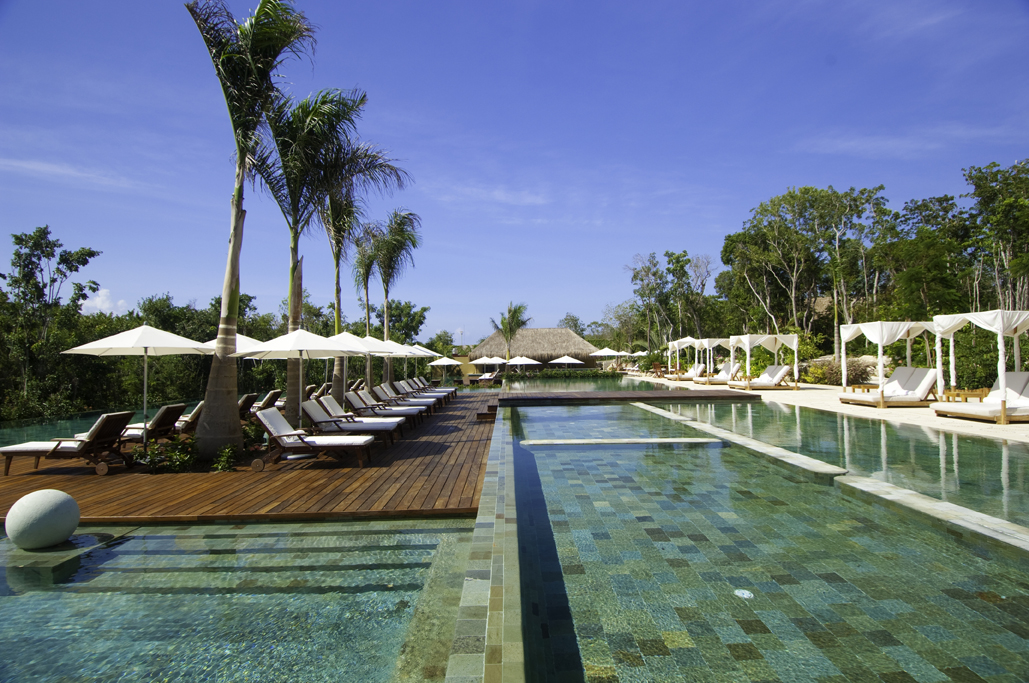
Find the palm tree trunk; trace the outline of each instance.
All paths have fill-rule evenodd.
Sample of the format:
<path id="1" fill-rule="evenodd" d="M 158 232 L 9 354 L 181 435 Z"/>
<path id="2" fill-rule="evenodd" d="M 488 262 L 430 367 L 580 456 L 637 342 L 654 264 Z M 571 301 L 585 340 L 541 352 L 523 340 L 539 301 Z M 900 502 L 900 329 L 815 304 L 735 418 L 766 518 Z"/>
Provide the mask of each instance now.
<path id="1" fill-rule="evenodd" d="M 234 447 L 238 452 L 242 450 L 243 438 L 238 409 L 237 372 L 236 360 L 231 356 L 236 350 L 236 330 L 238 315 L 240 287 L 240 261 L 245 213 L 243 206 L 243 186 L 246 175 L 246 163 L 244 159 L 237 164 L 234 192 L 231 201 L 230 236 L 227 262 L 223 285 L 218 333 L 211 369 L 205 394 L 205 405 L 200 417 L 196 432 L 196 437 L 199 454 L 202 459 L 213 459 L 226 444 Z"/>
<path id="2" fill-rule="evenodd" d="M 298 256 L 298 234 L 291 232 L 290 256 L 290 271 L 288 313 L 288 332 L 290 333 L 300 329 L 301 314 L 303 293 L 302 284 L 302 258 Z M 303 389 L 301 385 L 301 359 L 287 359 L 287 377 L 286 400 L 284 413 L 287 420 L 292 426 L 300 426 L 300 418 L 299 399 L 302 395 Z"/>
<path id="3" fill-rule="evenodd" d="M 384 286 L 384 332 L 383 341 L 389 341 L 389 310 L 388 287 Z M 392 383 L 393 379 L 392 359 L 388 356 L 384 358 L 383 381 Z"/>
<path id="4" fill-rule="evenodd" d="M 366 279 L 364 285 L 366 317 L 366 336 L 370 336 L 370 306 L 368 281 Z M 372 357 L 370 353 L 366 356 L 365 383 L 367 389 L 370 390 L 372 385 Z"/>
<path id="5" fill-rule="evenodd" d="M 346 389 L 345 362 L 343 357 L 336 357 L 334 361 L 332 379 L 331 395 L 340 405 L 344 405 L 344 396 Z M 335 267 L 335 297 L 334 328 L 337 335 L 342 332 L 341 311 L 340 261 L 337 256 Z"/>

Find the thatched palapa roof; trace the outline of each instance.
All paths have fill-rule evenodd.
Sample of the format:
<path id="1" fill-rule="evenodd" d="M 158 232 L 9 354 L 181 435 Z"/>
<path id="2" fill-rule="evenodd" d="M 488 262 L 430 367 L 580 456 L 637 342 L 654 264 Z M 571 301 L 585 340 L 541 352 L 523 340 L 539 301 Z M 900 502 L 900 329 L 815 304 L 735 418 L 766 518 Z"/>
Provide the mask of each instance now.
<path id="1" fill-rule="evenodd" d="M 585 361 L 592 360 L 589 355 L 598 349 L 567 328 L 523 328 L 516 333 L 511 345 L 511 357 L 524 356 L 542 362 L 548 362 L 565 355 Z M 472 360 L 488 356 L 506 357 L 507 348 L 503 337 L 499 330 L 494 333 L 471 351 L 470 356 Z"/>

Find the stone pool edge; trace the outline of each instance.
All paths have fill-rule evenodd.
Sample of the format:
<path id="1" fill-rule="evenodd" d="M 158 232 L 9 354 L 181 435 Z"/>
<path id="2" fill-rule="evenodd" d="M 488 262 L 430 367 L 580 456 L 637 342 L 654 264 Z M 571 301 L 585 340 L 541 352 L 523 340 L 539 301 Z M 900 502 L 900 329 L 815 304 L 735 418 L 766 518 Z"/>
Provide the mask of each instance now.
<path id="1" fill-rule="evenodd" d="M 472 539 L 471 554 L 460 603 L 455 637 L 483 637 L 483 653 L 452 653 L 448 659 L 445 683 L 524 683 L 525 679 L 517 525 L 513 452 L 513 440 L 510 430 L 510 407 L 500 406 L 492 436 Z"/>

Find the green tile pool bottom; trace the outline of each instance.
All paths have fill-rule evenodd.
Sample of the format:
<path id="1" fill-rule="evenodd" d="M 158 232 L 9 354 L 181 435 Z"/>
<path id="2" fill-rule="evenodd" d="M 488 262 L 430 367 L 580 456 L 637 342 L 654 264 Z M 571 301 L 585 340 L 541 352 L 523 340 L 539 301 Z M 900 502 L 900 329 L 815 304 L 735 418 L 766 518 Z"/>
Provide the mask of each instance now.
<path id="1" fill-rule="evenodd" d="M 628 406 L 520 407 L 510 410 L 518 485 L 518 512 L 523 571 L 534 566 L 540 587 L 523 593 L 523 613 L 540 615 L 527 625 L 526 647 L 548 662 L 550 679 L 592 681 L 1013 681 L 1029 679 L 1029 575 L 1020 567 L 989 559 L 981 549 L 962 547 L 946 536 L 889 512 L 844 498 L 833 488 L 805 482 L 770 465 L 738 446 L 715 449 L 660 445 L 603 447 L 551 446 L 521 447 L 521 439 L 697 436 L 694 430 Z M 522 543 L 522 524 L 530 520 L 544 543 Z M 579 673 L 561 666 L 575 658 Z"/>
<path id="2" fill-rule="evenodd" d="M 25 554 L 3 537 L 0 546 L 4 575 L 0 585 L 0 643 L 0 681 L 121 680 L 230 681 L 391 681 L 442 680 L 452 643 L 474 519 L 412 521 L 140 527 L 113 541 L 83 527 L 75 540 L 107 542 L 59 566 L 50 581 L 25 563 L 48 553 Z"/>

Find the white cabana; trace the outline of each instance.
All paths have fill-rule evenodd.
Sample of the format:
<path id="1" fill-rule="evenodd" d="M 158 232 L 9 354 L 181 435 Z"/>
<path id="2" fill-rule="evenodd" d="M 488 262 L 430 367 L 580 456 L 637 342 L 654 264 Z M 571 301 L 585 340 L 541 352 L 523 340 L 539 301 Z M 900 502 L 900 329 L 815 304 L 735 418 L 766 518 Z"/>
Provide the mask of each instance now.
<path id="1" fill-rule="evenodd" d="M 750 334 L 733 336 L 729 338 L 730 356 L 730 363 L 735 364 L 735 348 L 743 348 L 746 353 L 746 376 L 749 382 L 751 375 L 750 363 L 751 363 L 751 350 L 761 345 L 776 355 L 776 364 L 778 364 L 778 352 L 784 346 L 794 351 L 793 373 L 794 377 L 794 388 L 797 388 L 799 380 L 799 337 L 795 334 L 771 334 L 765 335 Z"/>
<path id="2" fill-rule="evenodd" d="M 746 357 L 745 375 L 749 378 L 751 375 L 751 351 L 765 340 L 768 335 L 750 334 L 744 335 L 735 335 L 730 337 L 730 363 L 735 363 L 735 350 L 742 347 L 745 351 Z"/>
<path id="3" fill-rule="evenodd" d="M 933 322 L 890 322 L 878 321 L 865 323 L 845 325 L 840 325 L 841 344 L 841 371 L 844 390 L 848 385 L 846 351 L 846 343 L 863 334 L 871 342 L 878 345 L 877 363 L 879 402 L 883 406 L 883 390 L 885 383 L 885 363 L 883 347 L 903 339 L 907 340 L 907 366 L 911 365 L 911 343 L 915 337 L 925 331 L 934 328 Z"/>
<path id="4" fill-rule="evenodd" d="M 707 338 L 703 339 L 698 339 L 694 341 L 694 347 L 698 350 L 704 350 L 708 372 L 712 374 L 715 369 L 714 364 L 714 349 L 720 346 L 731 350 L 729 338 Z"/>
<path id="5" fill-rule="evenodd" d="M 998 386 L 1001 398 L 1001 416 L 999 424 L 1007 424 L 1007 367 L 1005 337 L 1014 337 L 1014 361 L 1015 371 L 1021 371 L 1021 355 L 1018 337 L 1029 329 L 1029 311 L 1009 311 L 1001 309 L 996 310 L 950 315 L 934 316 L 933 323 L 942 337 L 944 331 L 950 331 L 951 338 L 952 385 L 956 385 L 956 378 L 953 365 L 953 333 L 968 323 L 973 324 L 997 335 L 998 355 Z"/>
<path id="6" fill-rule="evenodd" d="M 694 337 L 688 336 L 669 343 L 669 358 L 668 365 L 671 366 L 671 352 L 675 350 L 676 361 L 675 365 L 677 373 L 680 370 L 680 363 L 679 352 L 683 349 L 692 348 L 695 341 Z"/>

